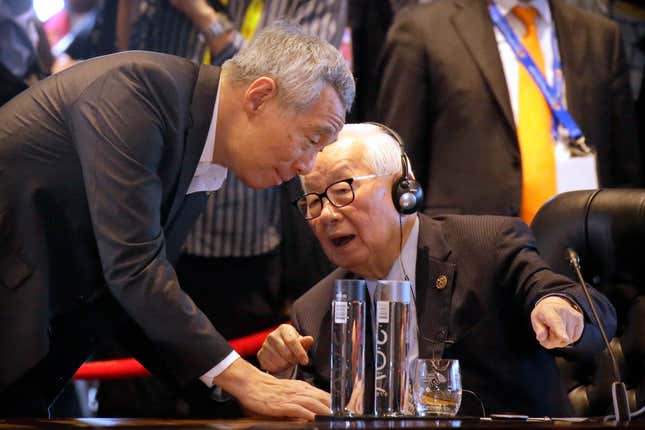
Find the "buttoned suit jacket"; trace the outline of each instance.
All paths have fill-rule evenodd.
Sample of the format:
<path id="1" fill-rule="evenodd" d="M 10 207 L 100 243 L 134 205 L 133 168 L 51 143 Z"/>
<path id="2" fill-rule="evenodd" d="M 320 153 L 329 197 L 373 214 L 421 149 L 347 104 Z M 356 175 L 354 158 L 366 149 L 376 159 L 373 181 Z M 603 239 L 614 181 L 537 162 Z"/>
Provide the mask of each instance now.
<path id="1" fill-rule="evenodd" d="M 443 351 L 443 357 L 460 359 L 463 388 L 475 392 L 483 402 L 487 413 L 513 412 L 539 416 L 568 416 L 571 411 L 552 353 L 538 345 L 530 324 L 530 313 L 538 299 L 547 294 L 564 294 L 578 303 L 585 314 L 585 326 L 582 337 L 574 346 L 558 351 L 574 357 L 589 357 L 604 347 L 596 326 L 589 320 L 591 313 L 581 287 L 565 277 L 552 272 L 536 252 L 535 241 L 526 225 L 517 218 L 453 215 L 434 219 L 421 214 L 416 267 L 416 303 L 418 315 L 420 357 L 430 357 L 433 351 Z M 329 389 L 331 316 L 334 280 L 356 276 L 343 269 L 337 269 L 294 303 L 292 317 L 293 324 L 301 334 L 314 336 L 315 341 L 309 352 L 310 364 L 302 369 L 303 376 L 322 388 Z M 612 337 L 616 326 L 615 310 L 605 296 L 591 289 L 595 304 Z M 373 347 L 369 328 L 367 351 L 366 394 L 367 412 L 373 403 Z M 463 407 L 459 414 L 481 415 L 480 407 L 465 393 Z M 445 289 L 436 288 L 437 280 L 443 275 L 447 277 Z"/>
<path id="2" fill-rule="evenodd" d="M 377 117 L 400 134 L 415 165 L 415 173 L 426 190 L 425 211 L 429 213 L 453 213 L 519 215 L 522 187 L 521 158 L 512 108 L 492 22 L 484 0 L 444 0 L 406 8 L 398 14 L 389 32 L 385 46 Z M 562 63 L 568 109 L 597 153 L 599 186 L 604 187 L 641 186 L 641 175 L 632 101 L 626 64 L 618 26 L 604 17 L 584 11 L 559 0 L 551 0 L 550 5 Z"/>
<path id="3" fill-rule="evenodd" d="M 232 350 L 180 287 L 171 263 L 176 259 L 187 231 L 205 202 L 205 193 L 186 194 L 205 143 L 217 93 L 220 69 L 163 54 L 131 52 L 90 59 L 46 80 L 12 100 L 0 110 L 0 351 L 0 391 L 35 365 L 49 349 L 48 329 L 50 320 L 85 306 L 109 291 L 152 342 L 164 365 L 180 384 L 199 377 Z"/>

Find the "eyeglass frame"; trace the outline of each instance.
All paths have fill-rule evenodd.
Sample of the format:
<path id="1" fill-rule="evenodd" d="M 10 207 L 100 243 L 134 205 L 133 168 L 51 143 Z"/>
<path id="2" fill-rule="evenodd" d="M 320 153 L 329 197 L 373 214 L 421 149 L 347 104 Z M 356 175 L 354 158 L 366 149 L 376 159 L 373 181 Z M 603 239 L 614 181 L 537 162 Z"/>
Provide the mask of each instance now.
<path id="1" fill-rule="evenodd" d="M 310 192 L 302 195 L 290 202 L 304 218 L 308 221 L 318 218 L 322 213 L 324 206 L 323 198 L 327 199 L 330 204 L 336 208 L 341 208 L 350 205 L 355 199 L 355 192 L 352 184 L 357 181 L 358 181 L 380 177 L 390 176 L 395 173 L 384 173 L 382 174 L 372 174 L 348 178 L 336 181 L 328 185 L 322 193 Z M 338 205 L 333 202 L 332 201 L 327 194 L 329 188 L 343 182 L 348 184 L 352 193 L 352 199 L 347 203 L 342 205 Z M 313 217 L 308 218 L 300 209 L 297 203 L 310 195 L 316 195 L 321 202 L 321 206 L 320 213 Z"/>

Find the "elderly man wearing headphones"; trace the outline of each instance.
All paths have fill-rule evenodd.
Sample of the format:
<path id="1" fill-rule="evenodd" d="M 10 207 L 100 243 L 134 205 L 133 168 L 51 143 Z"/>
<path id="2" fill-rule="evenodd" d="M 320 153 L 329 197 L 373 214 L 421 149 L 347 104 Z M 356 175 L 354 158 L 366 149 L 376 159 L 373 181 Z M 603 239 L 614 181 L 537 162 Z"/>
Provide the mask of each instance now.
<path id="1" fill-rule="evenodd" d="M 328 257 L 339 267 L 295 302 L 291 325 L 282 325 L 269 336 L 257 356 L 264 370 L 274 373 L 298 370 L 298 375 L 328 390 L 330 373 L 330 320 L 334 280 L 346 278 L 364 278 L 371 297 L 377 280 L 410 280 L 414 299 L 411 318 L 412 333 L 408 361 L 420 357 L 456 358 L 460 360 L 463 388 L 477 394 L 488 413 L 519 413 L 534 416 L 568 416 L 571 410 L 553 357 L 554 353 L 590 356 L 603 348 L 600 332 L 590 317 L 591 312 L 581 287 L 566 277 L 554 273 L 540 257 L 529 228 L 518 218 L 452 215 L 434 218 L 416 212 L 424 199 L 398 135 L 387 127 L 373 124 L 347 124 L 336 141 L 318 156 L 312 172 L 301 178 L 306 193 L 296 200 L 296 206 L 308 221 Z M 591 288 L 593 300 L 611 335 L 615 330 L 615 311 L 605 296 Z M 371 404 L 374 395 L 369 383 L 373 375 L 373 360 L 368 359 L 365 393 L 367 406 Z M 464 398 L 460 414 L 475 415 L 480 413 L 480 405 Z"/>

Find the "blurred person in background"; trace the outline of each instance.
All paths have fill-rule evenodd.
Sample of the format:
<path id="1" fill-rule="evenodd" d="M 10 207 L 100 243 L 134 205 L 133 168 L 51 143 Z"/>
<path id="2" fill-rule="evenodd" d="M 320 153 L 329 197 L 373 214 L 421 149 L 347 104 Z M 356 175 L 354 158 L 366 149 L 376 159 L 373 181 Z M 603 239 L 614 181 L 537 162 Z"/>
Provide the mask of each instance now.
<path id="1" fill-rule="evenodd" d="M 642 88 L 645 84 L 645 3 L 641 0 L 567 0 L 568 2 L 597 13 L 602 14 L 617 22 L 620 26 L 624 41 L 626 58 L 629 65 L 630 81 L 633 96 L 636 100 L 636 122 L 639 129 L 639 145 L 641 152 L 642 168 L 645 173 L 645 88 Z"/>
<path id="2" fill-rule="evenodd" d="M 601 14 L 611 19 L 619 24 L 624 43 L 626 60 L 629 66 L 630 82 L 634 99 L 639 95 L 644 74 L 645 64 L 645 3 L 641 0 L 565 0 L 569 3 L 590 11 Z"/>
<path id="3" fill-rule="evenodd" d="M 0 107 L 22 91 L 50 74 L 53 60 L 47 38 L 41 22 L 37 19 L 32 0 L 0 0 L 0 7 L 0 68 Z"/>
<path id="4" fill-rule="evenodd" d="M 382 79 L 377 110 L 379 119 L 400 133 L 417 168 L 418 179 L 428 189 L 424 210 L 428 213 L 461 213 L 521 216 L 528 224 L 541 204 L 557 193 L 571 189 L 606 187 L 638 187 L 643 183 L 628 68 L 618 25 L 606 18 L 560 1 L 536 0 L 443 0 L 406 8 L 398 14 L 387 38 L 382 67 Z M 555 93 L 553 106 L 566 109 L 575 124 L 565 123 L 555 116 L 544 95 L 513 49 L 513 37 L 520 43 L 517 52 L 528 51 L 546 85 Z M 587 139 L 584 148 L 576 137 L 576 128 Z M 493 9 L 500 18 L 493 20 Z M 501 31 L 504 22 L 509 31 Z"/>
<path id="5" fill-rule="evenodd" d="M 51 72 L 56 73 L 69 67 L 78 61 L 98 56 L 116 52 L 116 22 L 117 2 L 102 0 L 66 0 L 64 8 L 45 22 L 45 26 L 55 59 Z"/>

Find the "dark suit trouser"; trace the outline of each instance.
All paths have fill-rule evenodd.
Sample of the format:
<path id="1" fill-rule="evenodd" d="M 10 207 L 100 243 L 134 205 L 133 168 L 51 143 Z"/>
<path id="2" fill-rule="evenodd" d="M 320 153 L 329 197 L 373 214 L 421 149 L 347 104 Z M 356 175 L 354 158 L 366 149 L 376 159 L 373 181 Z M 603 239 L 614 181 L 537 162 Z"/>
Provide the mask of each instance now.
<path id="1" fill-rule="evenodd" d="M 126 314 L 110 294 L 106 294 L 91 303 L 54 318 L 50 322 L 50 347 L 48 353 L 39 363 L 0 394 L 0 416 L 9 417 L 47 417 L 49 408 L 76 371 L 89 356 L 99 340 L 112 332 L 115 326 L 128 320 Z"/>

